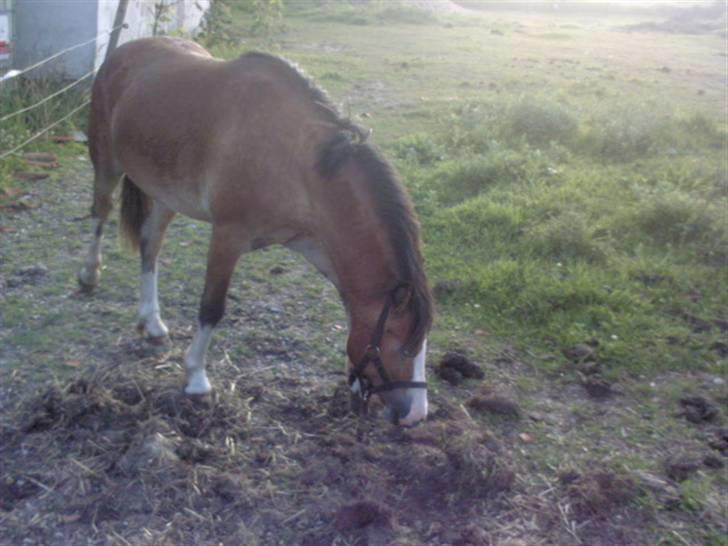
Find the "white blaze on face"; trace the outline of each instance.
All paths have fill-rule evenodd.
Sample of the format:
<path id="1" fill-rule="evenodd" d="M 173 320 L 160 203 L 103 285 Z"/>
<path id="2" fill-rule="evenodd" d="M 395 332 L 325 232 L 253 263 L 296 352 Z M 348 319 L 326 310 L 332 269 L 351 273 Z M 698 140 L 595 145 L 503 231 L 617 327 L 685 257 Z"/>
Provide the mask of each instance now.
<path id="1" fill-rule="evenodd" d="M 425 418 L 428 410 L 427 389 L 407 389 L 412 398 L 412 402 L 409 414 L 405 417 L 399 420 L 400 425 L 410 426 Z M 426 380 L 425 368 L 427 341 L 425 338 L 421 349 L 414 360 L 414 367 L 412 381 L 425 382 Z"/>

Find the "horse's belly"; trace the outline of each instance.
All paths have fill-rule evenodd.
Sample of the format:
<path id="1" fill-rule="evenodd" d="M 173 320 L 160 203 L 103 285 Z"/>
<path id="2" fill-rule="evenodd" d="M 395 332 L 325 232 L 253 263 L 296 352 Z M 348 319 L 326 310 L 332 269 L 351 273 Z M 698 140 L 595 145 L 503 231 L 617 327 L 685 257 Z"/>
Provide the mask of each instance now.
<path id="1" fill-rule="evenodd" d="M 203 188 L 189 181 L 181 180 L 168 181 L 160 180 L 152 180 L 149 184 L 145 182 L 144 177 L 136 178 L 129 172 L 130 177 L 144 193 L 157 200 L 173 211 L 198 220 L 211 222 L 211 216 L 207 199 Z"/>

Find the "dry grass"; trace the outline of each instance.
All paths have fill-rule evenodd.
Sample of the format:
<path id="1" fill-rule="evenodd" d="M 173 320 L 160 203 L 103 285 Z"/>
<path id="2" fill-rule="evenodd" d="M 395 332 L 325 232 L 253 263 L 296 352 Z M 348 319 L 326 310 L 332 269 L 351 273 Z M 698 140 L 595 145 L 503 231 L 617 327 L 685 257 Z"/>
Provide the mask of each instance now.
<path id="1" fill-rule="evenodd" d="M 8 543 L 20 542 L 25 536 L 42 543 L 215 544 L 297 543 L 308 544 L 380 543 L 401 540 L 416 533 L 434 543 L 441 541 L 438 532 L 427 534 L 427 526 L 445 532 L 468 527 L 467 513 L 487 513 L 511 487 L 515 476 L 507 455 L 490 436 L 453 418 L 440 418 L 412 431 L 398 430 L 376 417 L 364 422 L 345 411 L 346 386 L 329 383 L 325 389 L 291 377 L 273 380 L 264 373 L 258 376 L 230 368 L 220 383 L 227 386 L 210 397 L 192 398 L 182 394 L 175 354 L 146 351 L 139 341 L 127 351 L 141 358 L 131 365 L 109 365 L 82 373 L 72 380 L 44 388 L 20 402 L 3 420 L 0 533 Z"/>

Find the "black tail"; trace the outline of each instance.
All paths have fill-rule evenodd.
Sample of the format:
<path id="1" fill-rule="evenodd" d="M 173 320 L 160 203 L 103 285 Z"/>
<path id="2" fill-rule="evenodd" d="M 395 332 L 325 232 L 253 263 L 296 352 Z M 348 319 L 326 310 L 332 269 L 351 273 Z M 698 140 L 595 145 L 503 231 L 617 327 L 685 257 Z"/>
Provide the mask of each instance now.
<path id="1" fill-rule="evenodd" d="M 124 239 L 133 250 L 138 250 L 140 245 L 141 229 L 150 211 L 150 198 L 136 186 L 128 176 L 124 174 L 121 202 L 121 231 Z"/>

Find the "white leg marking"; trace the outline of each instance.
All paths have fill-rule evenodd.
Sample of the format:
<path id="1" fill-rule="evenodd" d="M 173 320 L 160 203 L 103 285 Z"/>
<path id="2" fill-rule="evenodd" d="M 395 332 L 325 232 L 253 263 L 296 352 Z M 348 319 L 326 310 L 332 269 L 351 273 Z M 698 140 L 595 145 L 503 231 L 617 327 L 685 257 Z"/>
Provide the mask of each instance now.
<path id="1" fill-rule="evenodd" d="M 412 402 L 409 414 L 403 419 L 398 422 L 402 425 L 409 426 L 423 419 L 427 416 L 428 406 L 427 393 L 427 389 L 408 389 L 409 394 L 412 396 Z M 426 381 L 426 374 L 425 369 L 427 340 L 425 339 L 421 349 L 414 360 L 414 367 L 412 381 Z"/>
<path id="2" fill-rule="evenodd" d="M 141 294 L 140 305 L 138 315 L 139 319 L 139 323 L 143 325 L 148 335 L 152 337 L 164 337 L 168 335 L 168 329 L 160 317 L 160 310 L 158 301 L 157 280 L 157 271 L 143 273 L 140 278 L 141 282 Z"/>
<path id="3" fill-rule="evenodd" d="M 97 236 L 98 229 L 100 224 L 100 220 L 96 218 L 93 221 L 92 238 L 85 261 L 79 273 L 79 279 L 82 284 L 89 286 L 95 286 L 98 282 L 100 274 L 101 260 L 101 240 L 104 235 Z"/>
<path id="4" fill-rule="evenodd" d="M 192 342 L 186 352 L 184 360 L 187 372 L 187 379 L 188 383 L 185 389 L 186 394 L 205 394 L 211 392 L 211 387 L 205 371 L 205 362 L 206 354 L 211 340 L 212 330 L 210 326 L 198 327 Z"/>

